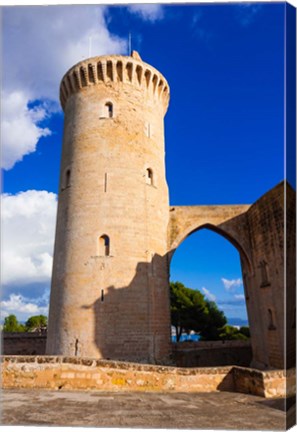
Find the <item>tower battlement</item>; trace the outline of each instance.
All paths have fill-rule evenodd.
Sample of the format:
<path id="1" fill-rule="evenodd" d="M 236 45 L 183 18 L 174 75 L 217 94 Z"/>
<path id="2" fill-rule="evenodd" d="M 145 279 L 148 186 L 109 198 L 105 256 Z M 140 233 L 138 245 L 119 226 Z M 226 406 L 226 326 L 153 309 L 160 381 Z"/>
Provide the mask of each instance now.
<path id="1" fill-rule="evenodd" d="M 94 86 L 100 83 L 118 83 L 134 85 L 137 88 L 142 89 L 150 94 L 164 105 L 164 114 L 167 109 L 169 101 L 169 86 L 165 78 L 158 70 L 142 61 L 137 53 L 133 52 L 131 56 L 110 55 L 93 57 L 82 61 L 73 66 L 62 78 L 60 89 L 60 102 L 64 111 L 66 103 L 71 94 L 78 92 L 89 86 Z"/>

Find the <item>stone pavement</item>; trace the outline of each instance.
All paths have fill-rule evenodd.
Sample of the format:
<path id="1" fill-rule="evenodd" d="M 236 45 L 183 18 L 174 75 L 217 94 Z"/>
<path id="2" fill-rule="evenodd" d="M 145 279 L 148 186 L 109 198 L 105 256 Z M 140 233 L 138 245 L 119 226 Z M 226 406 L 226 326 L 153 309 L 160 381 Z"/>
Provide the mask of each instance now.
<path id="1" fill-rule="evenodd" d="M 159 393 L 129 392 L 79 392 L 17 389 L 19 390 L 4 390 L 1 395 L 2 403 L 2 425 L 17 425 L 113 427 L 204 429 L 269 430 L 280 430 L 285 428 L 285 420 L 284 401 L 280 399 L 276 400 L 269 400 L 255 396 L 237 393 L 224 392 L 202 393 Z"/>

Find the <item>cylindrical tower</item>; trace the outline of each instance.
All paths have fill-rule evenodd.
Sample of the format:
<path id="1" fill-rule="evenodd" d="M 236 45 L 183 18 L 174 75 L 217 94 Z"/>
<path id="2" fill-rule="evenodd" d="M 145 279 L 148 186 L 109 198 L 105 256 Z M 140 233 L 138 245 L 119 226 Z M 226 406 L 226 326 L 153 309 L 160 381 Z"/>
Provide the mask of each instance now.
<path id="1" fill-rule="evenodd" d="M 167 253 L 167 228 L 169 216 L 168 188 L 165 177 L 164 144 L 164 130 L 163 121 L 169 101 L 169 87 L 164 77 L 155 69 L 142 61 L 137 53 L 133 52 L 131 56 L 104 56 L 87 59 L 72 67 L 61 80 L 60 98 L 65 116 L 58 209 L 48 330 L 47 353 L 51 355 L 84 356 L 143 362 L 161 362 L 167 360 L 171 350 Z"/>

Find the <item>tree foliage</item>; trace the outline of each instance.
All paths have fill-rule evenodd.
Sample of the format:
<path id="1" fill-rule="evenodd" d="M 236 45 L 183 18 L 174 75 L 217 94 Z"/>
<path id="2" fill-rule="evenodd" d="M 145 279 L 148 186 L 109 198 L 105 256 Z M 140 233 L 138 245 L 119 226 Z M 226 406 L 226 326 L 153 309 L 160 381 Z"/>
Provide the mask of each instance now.
<path id="1" fill-rule="evenodd" d="M 217 308 L 216 304 L 205 299 L 204 295 L 200 291 L 187 288 L 180 282 L 170 282 L 170 289 L 171 313 L 171 322 L 176 330 L 177 341 L 179 341 L 182 333 L 189 333 L 190 331 L 194 331 L 200 334 L 202 340 L 213 340 L 218 339 L 219 329 L 225 325 L 227 321 L 224 313 Z"/>
<path id="2" fill-rule="evenodd" d="M 33 316 L 29 318 L 26 322 L 26 327 L 27 331 L 31 332 L 34 331 L 40 331 L 43 329 L 47 327 L 47 317 L 43 315 L 36 315 L 38 316 Z"/>
<path id="3" fill-rule="evenodd" d="M 225 325 L 219 335 L 219 338 L 222 340 L 248 340 L 249 336 L 246 335 L 246 334 L 242 333 L 241 329 L 237 329 L 236 327 L 228 325 Z M 244 331 L 246 330 L 243 331 L 246 333 L 248 333 Z"/>
<path id="4" fill-rule="evenodd" d="M 250 336 L 249 327 L 244 327 L 238 328 L 228 325 L 223 311 L 219 310 L 215 302 L 207 300 L 203 294 L 198 290 L 189 289 L 179 282 L 170 282 L 170 289 L 171 315 L 171 324 L 176 328 L 176 340 L 179 341 L 183 332 L 189 334 L 192 330 L 200 335 L 200 340 L 247 340 Z"/>
<path id="5" fill-rule="evenodd" d="M 215 302 L 211 301 L 205 300 L 208 310 L 206 326 L 201 330 L 200 335 L 201 340 L 220 340 L 220 332 L 222 328 L 226 325 L 227 321 L 223 311 L 219 310 Z"/>
<path id="6" fill-rule="evenodd" d="M 15 315 L 12 314 L 10 315 L 4 319 L 3 331 L 8 332 L 22 332 L 26 331 L 25 327 L 23 324 L 19 323 Z"/>
<path id="7" fill-rule="evenodd" d="M 12 314 L 10 315 L 4 319 L 3 331 L 6 332 L 26 332 L 40 331 L 47 327 L 47 317 L 43 315 L 39 315 L 30 317 L 26 322 L 25 325 L 20 323 L 17 319 L 15 315 Z"/>

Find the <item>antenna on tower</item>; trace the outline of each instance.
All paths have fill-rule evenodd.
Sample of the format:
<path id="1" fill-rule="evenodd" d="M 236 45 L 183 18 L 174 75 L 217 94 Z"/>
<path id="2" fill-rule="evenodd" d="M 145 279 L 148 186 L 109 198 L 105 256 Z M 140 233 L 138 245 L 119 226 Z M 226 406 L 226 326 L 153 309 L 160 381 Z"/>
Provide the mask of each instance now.
<path id="1" fill-rule="evenodd" d="M 128 43 L 129 41 L 128 50 L 129 50 L 128 55 L 131 55 L 132 51 L 131 35 L 131 32 L 129 32 L 129 38 Z"/>

